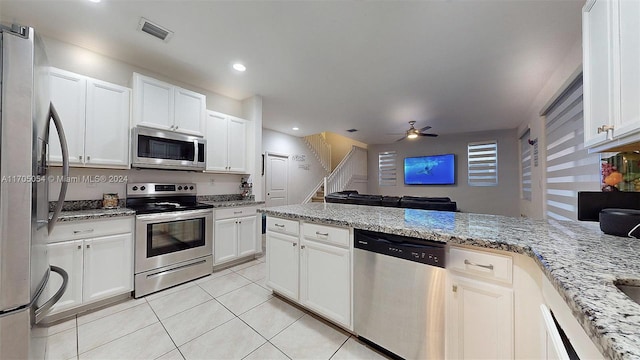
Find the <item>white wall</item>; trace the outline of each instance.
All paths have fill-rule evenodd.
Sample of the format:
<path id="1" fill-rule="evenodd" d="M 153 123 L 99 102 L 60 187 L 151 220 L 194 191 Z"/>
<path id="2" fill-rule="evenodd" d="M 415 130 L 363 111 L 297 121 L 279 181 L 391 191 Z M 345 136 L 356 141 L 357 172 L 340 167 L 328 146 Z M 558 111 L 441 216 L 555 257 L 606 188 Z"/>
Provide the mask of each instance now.
<path id="1" fill-rule="evenodd" d="M 256 155 L 249 160 L 250 169 L 257 169 L 259 174 L 261 164 L 257 165 L 256 160 L 259 155 L 262 123 L 262 99 L 258 97 L 249 98 L 243 102 L 183 83 L 172 78 L 168 75 L 158 74 L 137 66 L 126 63 L 53 38 L 43 37 L 50 65 L 59 68 L 98 79 L 129 87 L 133 72 L 144 74 L 207 95 L 207 109 L 245 118 L 250 121 L 249 127 L 256 132 L 256 137 L 248 140 L 250 149 Z M 179 171 L 153 170 L 115 170 L 72 168 L 71 176 L 96 175 L 115 175 L 126 176 L 129 182 L 193 182 L 197 184 L 199 195 L 232 194 L 241 192 L 239 188 L 241 175 L 209 174 Z M 103 193 L 117 192 L 122 199 L 125 195 L 125 183 L 78 183 L 69 185 L 67 200 L 82 200 L 101 199 Z M 50 188 L 49 200 L 57 200 L 60 184 L 52 184 Z M 51 168 L 51 174 L 60 175 L 60 168 Z M 262 188 L 254 186 L 257 190 Z"/>
<path id="2" fill-rule="evenodd" d="M 327 174 L 321 165 L 302 138 L 297 137 L 267 129 L 263 129 L 262 148 L 263 153 L 271 152 L 289 156 L 288 189 L 288 200 L 289 204 L 300 204 L 310 193 L 314 188 Z M 295 161 L 290 157 L 294 155 L 305 155 L 305 161 Z M 308 164 L 309 171 L 301 167 Z"/>
<path id="3" fill-rule="evenodd" d="M 331 147 L 331 167 L 333 171 L 348 153 L 349 153 L 354 145 L 367 149 L 368 145 L 366 144 L 349 138 L 335 133 L 329 132 L 325 132 L 325 140 Z"/>
<path id="4" fill-rule="evenodd" d="M 248 169 L 253 175 L 249 180 L 253 185 L 253 193 L 257 201 L 264 201 L 264 178 L 262 175 L 262 158 L 261 154 L 262 148 L 262 97 L 257 95 L 247 99 L 242 102 L 243 114 L 244 119 L 250 120 L 248 128 L 249 134 L 254 134 L 253 138 L 248 139 L 248 150 L 249 157 L 248 162 Z"/>
<path id="5" fill-rule="evenodd" d="M 539 149 L 539 163 L 537 167 L 532 166 L 532 201 L 521 199 L 520 192 L 518 195 L 519 203 L 519 213 L 520 215 L 536 219 L 540 219 L 544 218 L 545 206 L 546 180 L 545 175 L 546 169 L 545 146 L 546 142 L 545 135 L 545 119 L 539 115 L 541 110 L 552 101 L 556 99 L 569 84 L 571 78 L 582 70 L 582 42 L 580 39 L 569 51 L 561 64 L 549 78 L 545 85 L 532 104 L 527 114 L 523 114 L 523 122 L 518 128 L 518 137 L 525 133 L 528 127 L 530 130 L 530 139 L 538 139 Z M 513 174 L 520 174 L 520 169 Z"/>
<path id="6" fill-rule="evenodd" d="M 404 141 L 390 144 L 369 146 L 368 163 L 369 191 L 373 194 L 400 196 L 408 195 L 415 196 L 448 197 L 457 202 L 459 210 L 466 212 L 504 215 L 513 216 L 518 213 L 519 203 L 519 183 L 518 170 L 519 164 L 516 129 L 447 135 L 442 135 L 436 138 L 422 138 L 415 141 Z M 403 170 L 404 157 L 444 154 L 452 153 L 456 155 L 456 185 L 404 185 Z M 498 144 L 498 186 L 492 187 L 472 187 L 467 184 L 467 143 L 487 140 L 496 140 Z M 396 186 L 378 186 L 378 154 L 384 151 L 397 151 L 398 177 Z"/>

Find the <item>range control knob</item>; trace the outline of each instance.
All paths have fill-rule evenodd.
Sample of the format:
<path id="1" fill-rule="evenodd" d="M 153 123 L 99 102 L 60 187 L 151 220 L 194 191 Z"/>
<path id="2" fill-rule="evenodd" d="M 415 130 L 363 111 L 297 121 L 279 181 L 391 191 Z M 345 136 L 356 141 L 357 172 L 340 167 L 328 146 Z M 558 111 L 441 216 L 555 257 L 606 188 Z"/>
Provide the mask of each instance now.
<path id="1" fill-rule="evenodd" d="M 140 189 L 142 191 L 143 191 L 147 188 L 145 186 L 141 186 Z"/>
<path id="2" fill-rule="evenodd" d="M 182 186 L 178 186 L 178 190 L 182 190 Z"/>
<path id="3" fill-rule="evenodd" d="M 190 186 L 189 189 L 192 190 L 195 188 L 192 186 Z"/>
<path id="4" fill-rule="evenodd" d="M 133 186 L 132 189 L 133 191 L 137 191 L 138 189 L 138 187 L 137 186 Z"/>

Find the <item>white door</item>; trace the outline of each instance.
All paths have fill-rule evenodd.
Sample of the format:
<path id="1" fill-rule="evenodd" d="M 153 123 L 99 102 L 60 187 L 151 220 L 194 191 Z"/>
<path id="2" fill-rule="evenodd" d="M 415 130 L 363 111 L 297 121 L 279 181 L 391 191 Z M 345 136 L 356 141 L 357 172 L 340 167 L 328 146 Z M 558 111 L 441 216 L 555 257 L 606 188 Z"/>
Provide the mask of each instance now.
<path id="1" fill-rule="evenodd" d="M 51 313 L 57 313 L 75 307 L 80 306 L 82 302 L 83 264 L 83 240 L 69 241 L 47 244 L 47 248 L 50 264 L 64 269 L 68 274 L 69 278 L 67 288 L 63 296 L 52 308 Z M 52 275 L 47 285 L 47 294 L 42 297 L 51 298 L 60 287 L 62 280 L 59 276 Z"/>
<path id="2" fill-rule="evenodd" d="M 206 111 L 206 98 L 204 95 L 180 88 L 175 88 L 175 101 L 174 130 L 180 132 L 193 135 L 202 136 L 204 132 L 203 128 Z"/>
<path id="3" fill-rule="evenodd" d="M 448 330 L 447 358 L 458 359 L 510 359 L 514 357 L 514 351 L 513 290 L 511 289 L 482 282 L 459 277 L 451 276 L 451 282 L 448 288 L 448 299 L 449 315 L 446 322 Z"/>
<path id="4" fill-rule="evenodd" d="M 637 131 L 640 127 L 640 101 L 638 101 L 640 94 L 640 20 L 640 2 L 629 0 L 623 0 L 618 3 L 619 28 L 620 68 L 620 116 L 618 122 L 615 126 L 614 133 L 616 137 L 625 135 Z"/>
<path id="5" fill-rule="evenodd" d="M 134 74 L 134 87 L 133 91 L 134 103 L 133 109 L 134 111 L 134 122 L 138 125 L 142 125 L 167 130 L 173 129 L 174 121 L 174 86 L 155 79 L 143 76 L 138 74 Z"/>
<path id="6" fill-rule="evenodd" d="M 230 218 L 232 219 L 216 220 L 214 226 L 214 263 L 217 264 L 232 260 L 236 258 L 238 253 L 237 246 L 237 218 Z"/>
<path id="7" fill-rule="evenodd" d="M 133 260 L 132 258 L 133 248 L 132 233 L 114 235 L 84 240 L 84 266 L 83 299 L 85 303 L 91 302 L 112 296 L 129 292 L 133 290 Z"/>
<path id="8" fill-rule="evenodd" d="M 597 129 L 602 125 L 614 125 L 613 98 L 613 50 L 611 38 L 612 32 L 612 2 L 605 0 L 596 0 L 590 8 L 585 8 L 583 15 L 583 57 L 584 71 L 583 75 L 584 87 L 584 116 L 585 120 L 584 133 L 584 142 L 586 147 L 604 143 L 607 139 L 606 132 L 599 134 Z"/>
<path id="9" fill-rule="evenodd" d="M 228 169 L 227 161 L 228 141 L 228 132 L 227 128 L 228 124 L 227 119 L 224 115 L 210 111 L 208 111 L 206 121 L 206 134 L 205 138 L 207 139 L 206 150 L 206 170 L 211 171 L 227 171 Z"/>
<path id="10" fill-rule="evenodd" d="M 268 153 L 266 157 L 267 162 L 265 175 L 266 177 L 266 207 L 278 206 L 283 205 L 288 205 L 288 156 L 282 155 L 270 154 Z"/>
<path id="11" fill-rule="evenodd" d="M 228 163 L 229 171 L 240 172 L 246 172 L 246 136 L 246 122 L 240 119 L 230 118 L 228 120 Z"/>
<path id="12" fill-rule="evenodd" d="M 50 76 L 50 80 L 51 100 L 55 107 L 60 117 L 63 126 L 67 141 L 69 153 L 69 161 L 71 165 L 82 165 L 84 161 L 85 117 L 86 91 L 86 78 L 80 75 L 57 69 L 51 69 Z M 54 164 L 62 164 L 61 148 L 56 131 L 52 130 L 49 135 L 49 141 L 50 161 Z"/>
<path id="13" fill-rule="evenodd" d="M 130 149 L 129 145 L 130 101 L 130 90 L 124 87 L 96 80 L 88 79 L 87 86 L 86 122 L 85 162 L 87 166 L 103 165 L 108 166 L 128 167 Z"/>
<path id="14" fill-rule="evenodd" d="M 257 245 L 257 237 L 258 233 L 257 222 L 257 218 L 256 214 L 251 216 L 238 218 L 238 257 L 252 254 L 258 252 Z"/>
<path id="15" fill-rule="evenodd" d="M 302 304 L 316 311 L 322 315 L 347 327 L 351 326 L 351 290 L 350 253 L 348 249 L 341 248 L 303 239 L 301 242 L 300 253 L 300 300 Z"/>
<path id="16" fill-rule="evenodd" d="M 267 286 L 292 299 L 297 301 L 299 293 L 299 241 L 297 237 L 268 231 L 266 235 L 267 277 Z"/>

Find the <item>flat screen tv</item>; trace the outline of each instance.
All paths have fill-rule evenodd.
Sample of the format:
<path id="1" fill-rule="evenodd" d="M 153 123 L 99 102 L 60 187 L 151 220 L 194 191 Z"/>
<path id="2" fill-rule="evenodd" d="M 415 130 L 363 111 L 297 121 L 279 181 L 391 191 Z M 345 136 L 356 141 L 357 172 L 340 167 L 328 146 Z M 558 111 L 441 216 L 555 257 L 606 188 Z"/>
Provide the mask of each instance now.
<path id="1" fill-rule="evenodd" d="M 441 155 L 436 155 L 416 157 L 409 157 L 404 159 L 404 183 L 407 185 L 448 185 L 455 184 L 455 158 L 454 154 L 443 154 Z"/>

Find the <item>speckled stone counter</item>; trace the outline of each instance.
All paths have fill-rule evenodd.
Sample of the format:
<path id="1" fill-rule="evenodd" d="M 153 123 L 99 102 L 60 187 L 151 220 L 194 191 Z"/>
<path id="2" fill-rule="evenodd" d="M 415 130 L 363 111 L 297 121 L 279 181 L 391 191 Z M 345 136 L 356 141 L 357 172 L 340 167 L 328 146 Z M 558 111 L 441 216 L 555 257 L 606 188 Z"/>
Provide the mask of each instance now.
<path id="1" fill-rule="evenodd" d="M 64 222 L 84 220 L 91 220 L 108 218 L 130 216 L 134 216 L 136 211 L 126 208 L 118 208 L 116 209 L 96 209 L 82 210 L 66 211 L 62 211 L 58 218 L 57 222 Z"/>
<path id="2" fill-rule="evenodd" d="M 214 208 L 223 208 L 238 207 L 247 206 L 262 205 L 266 202 L 263 201 L 247 200 L 232 200 L 228 201 L 202 201 L 203 203 L 213 205 Z"/>
<path id="3" fill-rule="evenodd" d="M 606 357 L 614 359 L 640 359 L 640 306 L 628 298 L 613 285 L 616 279 L 629 279 L 632 283 L 640 280 L 640 240 L 606 235 L 600 231 L 597 223 L 545 220 L 533 220 L 491 215 L 445 212 L 356 205 L 314 203 L 302 205 L 296 205 L 258 209 L 267 215 L 396 234 L 457 244 L 469 245 L 523 254 L 533 258 L 572 310 L 573 314 L 596 345 Z"/>

